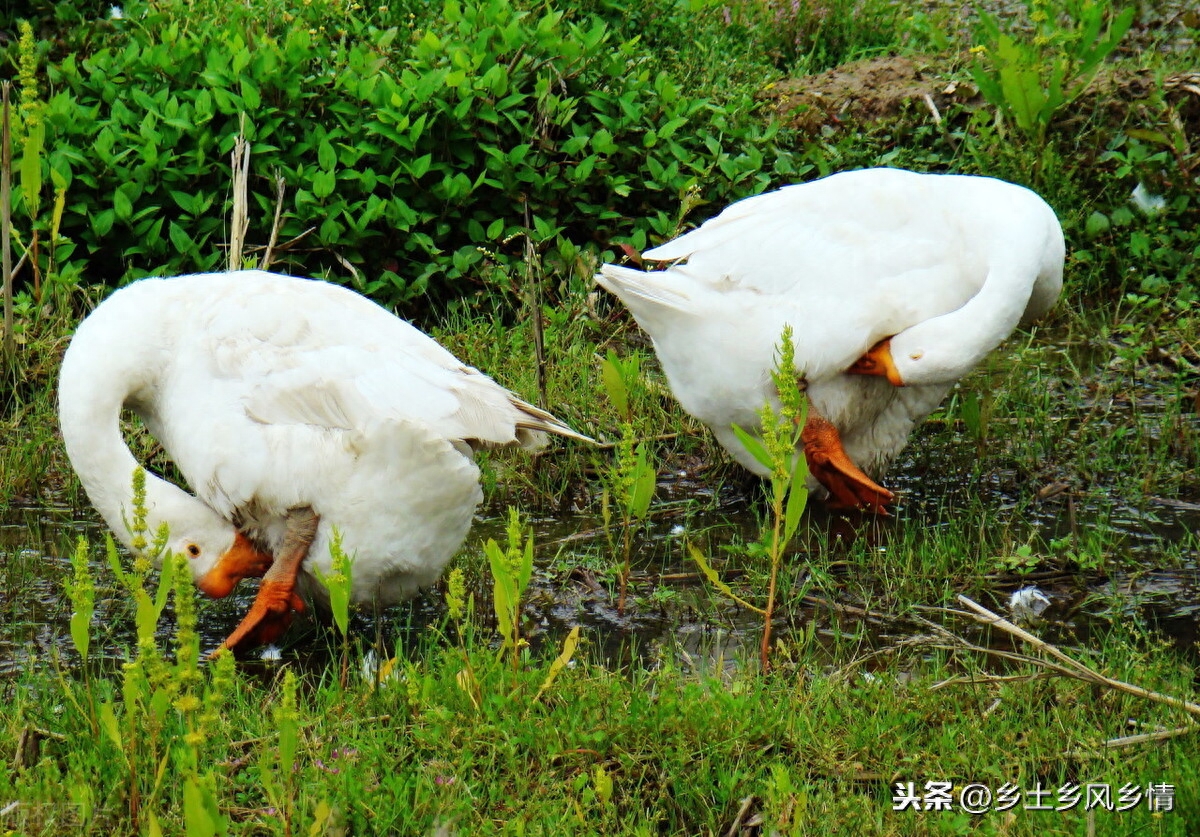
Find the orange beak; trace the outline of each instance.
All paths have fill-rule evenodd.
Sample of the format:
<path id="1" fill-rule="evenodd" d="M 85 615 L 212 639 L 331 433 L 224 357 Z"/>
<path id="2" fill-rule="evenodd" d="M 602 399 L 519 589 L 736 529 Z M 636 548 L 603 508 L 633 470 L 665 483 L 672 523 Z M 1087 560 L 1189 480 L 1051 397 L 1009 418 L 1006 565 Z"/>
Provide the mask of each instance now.
<path id="1" fill-rule="evenodd" d="M 894 386 L 906 386 L 896 367 L 891 353 L 889 337 L 878 342 L 845 371 L 849 374 L 855 374 L 872 375 L 885 377 Z"/>
<path id="2" fill-rule="evenodd" d="M 207 595 L 214 598 L 222 598 L 230 594 L 239 582 L 246 577 L 262 577 L 273 563 L 273 558 L 268 554 L 260 551 L 239 531 L 232 547 L 220 557 L 215 566 L 196 582 L 198 588 Z"/>

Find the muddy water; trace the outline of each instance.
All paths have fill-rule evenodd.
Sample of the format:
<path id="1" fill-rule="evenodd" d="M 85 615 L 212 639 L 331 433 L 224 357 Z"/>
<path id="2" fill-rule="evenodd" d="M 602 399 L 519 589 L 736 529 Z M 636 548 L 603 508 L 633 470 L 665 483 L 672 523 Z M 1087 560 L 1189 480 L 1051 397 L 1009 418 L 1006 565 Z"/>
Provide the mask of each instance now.
<path id="1" fill-rule="evenodd" d="M 573 515 L 533 522 L 539 558 L 526 606 L 527 634 L 535 644 L 557 642 L 573 625 L 581 625 L 592 652 L 611 663 L 664 660 L 678 666 L 713 670 L 754 663 L 761 629 L 756 615 L 736 608 L 713 591 L 687 556 L 688 542 L 720 560 L 730 547 L 755 541 L 764 504 L 752 484 L 714 490 L 691 474 L 663 474 L 652 519 L 635 539 L 635 563 L 627 607 L 618 613 L 608 541 L 597 516 Z M 1143 619 L 1195 654 L 1200 618 L 1200 504 L 1149 500 L 1138 506 L 1061 499 L 1032 504 L 1026 495 L 1006 495 L 995 475 L 969 486 L 936 475 L 959 475 L 967 471 L 937 458 L 951 455 L 929 437 L 918 441 L 889 482 L 903 497 L 896 517 L 882 521 L 831 515 L 816 507 L 808 512 L 808 542 L 799 548 L 835 553 L 832 588 L 839 589 L 836 553 L 856 547 L 886 550 L 897 542 L 916 544 L 954 522 L 976 493 L 975 505 L 1010 512 L 1015 544 L 1103 529 L 1103 542 L 1125 559 L 1118 564 L 1144 566 L 1147 571 L 1106 577 L 1062 572 L 994 576 L 989 604 L 1002 611 L 1011 590 L 1033 582 L 1052 601 L 1038 632 L 1050 640 L 1077 641 L 1115 619 Z M 78 664 L 69 637 L 70 608 L 62 592 L 73 544 L 81 534 L 97 545 L 104 540 L 104 527 L 93 515 L 64 508 L 17 509 L 0 516 L 0 674 L 13 675 L 32 661 L 60 660 L 68 667 Z M 780 636 L 814 623 L 814 641 L 829 647 L 831 662 L 849 637 L 859 650 L 883 647 L 904 637 L 905 621 L 860 612 L 858 599 L 829 600 L 829 584 L 822 595 L 801 597 L 805 555 L 790 559 L 776 630 Z M 433 590 L 409 604 L 355 616 L 354 625 L 363 642 L 411 648 L 442 615 L 441 593 Z M 98 593 L 92 657 L 116 662 L 132 644 L 132 612 L 106 567 L 96 567 Z M 249 583 L 227 600 L 201 604 L 201 626 L 204 645 L 212 649 L 232 629 L 254 596 Z M 319 666 L 329 651 L 329 634 L 303 619 L 289 635 L 283 658 Z M 476 553 L 488 537 L 503 538 L 503 519 L 499 516 L 478 520 L 467 546 Z M 888 600 L 887 582 L 856 577 L 846 586 L 860 592 L 876 586 L 875 599 Z M 489 614 L 487 579 L 474 578 L 478 615 Z M 165 639 L 170 633 L 169 617 L 161 630 Z"/>

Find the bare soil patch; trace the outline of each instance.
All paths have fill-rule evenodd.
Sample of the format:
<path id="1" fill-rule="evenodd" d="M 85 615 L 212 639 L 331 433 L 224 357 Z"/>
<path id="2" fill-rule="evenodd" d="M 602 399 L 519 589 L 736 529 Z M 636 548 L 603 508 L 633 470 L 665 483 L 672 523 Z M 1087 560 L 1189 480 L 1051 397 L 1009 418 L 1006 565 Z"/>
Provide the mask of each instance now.
<path id="1" fill-rule="evenodd" d="M 869 123 L 894 118 L 915 108 L 925 118 L 940 121 L 949 109 L 959 106 L 971 108 L 987 106 L 973 83 L 961 81 L 962 72 L 954 73 L 944 59 L 916 56 L 881 56 L 849 63 L 819 74 L 780 81 L 762 93 L 785 124 L 804 133 L 813 134 L 847 125 Z M 1097 76 L 1085 94 L 1084 103 L 1128 111 L 1130 105 L 1150 98 L 1160 86 L 1188 135 L 1200 134 L 1200 72 L 1176 73 L 1159 79 L 1153 71 L 1110 70 Z"/>

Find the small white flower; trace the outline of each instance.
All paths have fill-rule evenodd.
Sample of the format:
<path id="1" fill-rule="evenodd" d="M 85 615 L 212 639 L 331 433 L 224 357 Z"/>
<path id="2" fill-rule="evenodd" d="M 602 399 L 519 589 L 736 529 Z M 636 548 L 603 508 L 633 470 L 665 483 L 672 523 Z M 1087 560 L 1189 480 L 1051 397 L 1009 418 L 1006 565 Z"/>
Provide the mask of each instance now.
<path id="1" fill-rule="evenodd" d="M 1154 217 L 1166 211 L 1166 200 L 1163 196 L 1152 194 L 1140 180 L 1131 195 L 1130 200 L 1138 210 L 1148 217 Z"/>
<path id="2" fill-rule="evenodd" d="M 124 17 L 123 9 L 120 6 L 114 5 L 110 7 L 110 19 L 117 20 L 123 19 Z"/>
<path id="3" fill-rule="evenodd" d="M 1041 615 L 1052 603 L 1050 599 L 1036 587 L 1026 587 L 1014 591 L 1010 597 L 1009 608 L 1014 619 L 1018 622 L 1032 623 L 1038 621 Z"/>
<path id="4" fill-rule="evenodd" d="M 280 647 L 273 645 L 267 645 L 260 653 L 260 660 L 266 662 L 279 662 L 282 658 L 282 653 Z"/>

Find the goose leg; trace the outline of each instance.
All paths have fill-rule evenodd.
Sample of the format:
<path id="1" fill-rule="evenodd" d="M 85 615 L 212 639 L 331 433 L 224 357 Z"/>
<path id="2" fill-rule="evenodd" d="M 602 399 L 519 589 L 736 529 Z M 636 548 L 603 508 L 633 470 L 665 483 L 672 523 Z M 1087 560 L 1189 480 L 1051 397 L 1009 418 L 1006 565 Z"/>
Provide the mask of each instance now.
<path id="1" fill-rule="evenodd" d="M 837 428 L 814 410 L 810 404 L 801 439 L 810 472 L 830 493 L 830 508 L 859 508 L 865 505 L 880 515 L 888 515 L 884 505 L 893 501 L 895 494 L 871 480 L 845 453 Z"/>
<path id="2" fill-rule="evenodd" d="M 304 603 L 295 591 L 296 579 L 301 565 L 316 535 L 319 518 L 310 507 L 289 510 L 284 541 L 274 561 L 264 574 L 255 600 L 247 614 L 221 647 L 235 649 L 242 644 L 259 645 L 272 642 L 284 633 L 291 623 L 294 612 L 304 610 Z"/>

